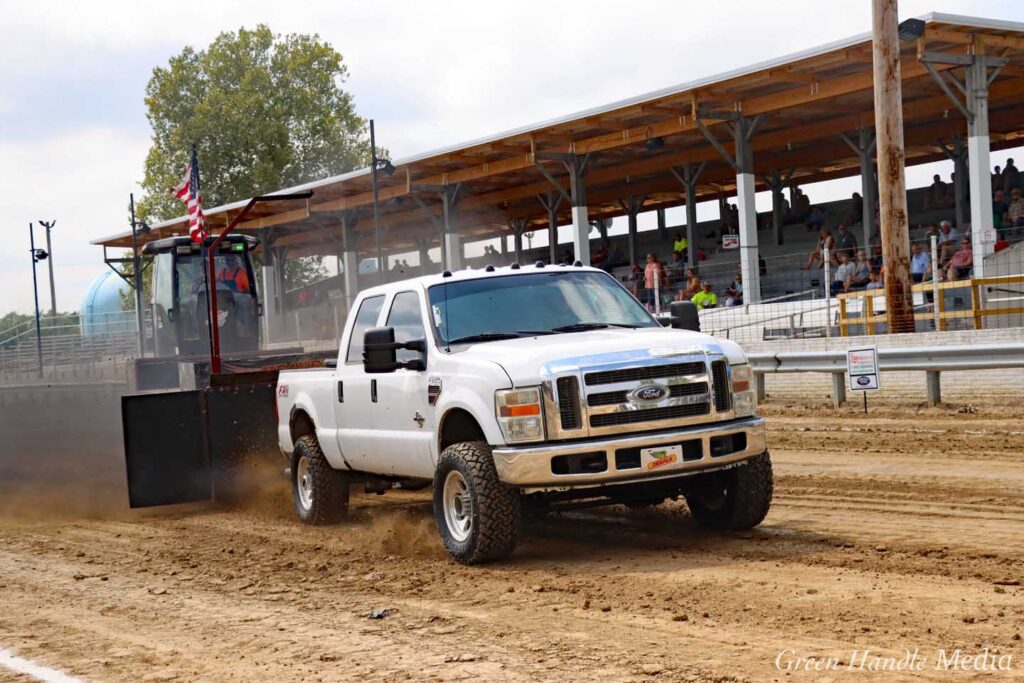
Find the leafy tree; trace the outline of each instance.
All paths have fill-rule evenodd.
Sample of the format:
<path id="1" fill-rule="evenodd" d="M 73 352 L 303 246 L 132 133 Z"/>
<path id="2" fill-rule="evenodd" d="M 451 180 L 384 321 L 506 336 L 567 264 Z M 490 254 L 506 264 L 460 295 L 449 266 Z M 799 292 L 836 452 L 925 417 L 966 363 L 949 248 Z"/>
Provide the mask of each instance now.
<path id="1" fill-rule="evenodd" d="M 146 267 L 146 259 L 142 259 L 143 266 L 142 273 L 143 307 L 147 308 L 152 298 L 152 267 Z M 134 312 L 136 308 L 135 288 L 127 288 L 120 291 L 120 308 L 127 312 Z M 129 281 L 134 282 L 134 264 L 132 258 L 132 250 L 124 251 L 122 256 L 125 260 L 119 266 L 119 270 Z"/>
<path id="2" fill-rule="evenodd" d="M 370 152 L 365 120 L 356 114 L 352 95 L 341 87 L 349 74 L 340 53 L 316 35 L 294 34 L 281 37 L 262 24 L 254 28 L 222 33 L 203 51 L 188 46 L 165 67 L 156 67 L 146 89 L 147 116 L 153 131 L 142 184 L 147 194 L 139 204 L 139 216 L 150 222 L 183 215 L 183 204 L 168 192 L 183 176 L 192 143 L 197 144 L 204 204 L 209 207 L 350 170 L 369 163 Z"/>

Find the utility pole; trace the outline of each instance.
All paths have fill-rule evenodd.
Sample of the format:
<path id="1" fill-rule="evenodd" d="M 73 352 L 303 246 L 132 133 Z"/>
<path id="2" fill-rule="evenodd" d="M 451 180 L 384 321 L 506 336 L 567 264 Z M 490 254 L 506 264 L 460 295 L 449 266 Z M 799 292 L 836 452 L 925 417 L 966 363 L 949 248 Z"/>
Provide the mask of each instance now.
<path id="1" fill-rule="evenodd" d="M 374 227 L 375 246 L 377 265 L 377 284 L 382 284 L 384 281 L 384 265 L 381 248 L 379 225 L 379 199 L 377 157 L 376 153 L 374 121 L 370 119 L 369 124 L 371 147 L 371 161 Z"/>
<path id="2" fill-rule="evenodd" d="M 34 294 L 36 339 L 37 353 L 37 372 L 40 379 L 43 377 L 43 361 L 41 337 L 40 311 L 39 306 L 38 288 L 36 272 L 36 263 L 41 260 L 45 260 L 48 256 L 48 252 L 41 249 L 37 250 L 34 245 L 34 228 L 32 223 L 30 223 L 30 251 L 32 259 L 33 286 Z"/>
<path id="3" fill-rule="evenodd" d="M 130 203 L 132 238 L 133 262 L 133 275 L 136 313 L 137 319 L 138 351 L 140 357 L 144 357 L 145 353 L 143 290 L 141 267 L 141 260 L 139 252 L 137 232 L 137 223 L 135 209 L 134 195 L 130 192 Z"/>
<path id="4" fill-rule="evenodd" d="M 887 327 L 889 333 L 914 332 L 914 323 L 909 272 L 909 232 L 904 170 L 905 161 L 897 0 L 872 0 L 875 126 L 877 135 L 877 160 L 879 175 L 880 226 L 885 274 L 885 284 Z"/>
<path id="5" fill-rule="evenodd" d="M 51 317 L 55 318 L 57 314 L 55 295 L 54 269 L 52 257 L 51 234 L 51 230 L 57 221 L 45 221 L 39 220 L 40 224 L 44 226 L 46 230 L 46 250 L 49 254 L 48 261 L 50 287 L 51 301 Z M 52 321 L 51 325 L 56 323 Z"/>

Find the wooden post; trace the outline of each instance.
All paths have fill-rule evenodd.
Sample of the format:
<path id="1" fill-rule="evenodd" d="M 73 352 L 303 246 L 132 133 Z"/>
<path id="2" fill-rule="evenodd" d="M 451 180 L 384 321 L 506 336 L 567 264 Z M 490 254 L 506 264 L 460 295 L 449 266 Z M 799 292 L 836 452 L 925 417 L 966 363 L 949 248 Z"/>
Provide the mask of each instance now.
<path id="1" fill-rule="evenodd" d="M 880 226 L 885 270 L 885 282 L 887 327 L 889 333 L 914 332 L 914 323 L 909 272 L 909 248 L 908 215 L 904 174 L 905 154 L 904 148 L 900 53 L 898 30 L 897 0 L 872 0 L 873 28 L 874 99 L 877 139 L 877 160 L 879 175 Z"/>

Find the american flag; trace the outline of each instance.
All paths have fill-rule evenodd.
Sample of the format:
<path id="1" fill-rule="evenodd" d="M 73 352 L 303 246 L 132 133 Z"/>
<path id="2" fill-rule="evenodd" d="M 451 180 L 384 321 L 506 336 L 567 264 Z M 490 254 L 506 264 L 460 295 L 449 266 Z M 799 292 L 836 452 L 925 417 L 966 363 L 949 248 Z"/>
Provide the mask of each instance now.
<path id="1" fill-rule="evenodd" d="M 203 241 L 206 236 L 200 188 L 198 161 L 195 146 L 193 146 L 190 159 L 183 179 L 172 191 L 175 196 L 186 203 L 189 222 L 189 232 L 192 241 L 198 243 Z"/>

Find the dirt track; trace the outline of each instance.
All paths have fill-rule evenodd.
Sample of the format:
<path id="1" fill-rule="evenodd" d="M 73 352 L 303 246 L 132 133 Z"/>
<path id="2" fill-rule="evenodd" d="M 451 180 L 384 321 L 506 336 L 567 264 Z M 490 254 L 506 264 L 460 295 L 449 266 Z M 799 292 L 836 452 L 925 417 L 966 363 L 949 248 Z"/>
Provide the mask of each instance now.
<path id="1" fill-rule="evenodd" d="M 972 410 L 875 408 L 867 419 L 851 408 L 838 413 L 779 403 L 767 407 L 777 479 L 775 504 L 765 524 L 753 532 L 718 537 L 697 531 L 680 503 L 637 514 L 616 508 L 529 521 L 524 540 L 512 561 L 481 568 L 460 568 L 443 555 L 424 495 L 357 496 L 354 520 L 336 528 L 306 528 L 293 519 L 284 479 L 271 481 L 259 501 L 239 510 L 188 509 L 142 515 L 109 512 L 94 518 L 40 519 L 24 500 L 6 506 L 0 534 L 0 647 L 86 679 L 103 680 L 706 680 L 891 680 L 893 674 L 848 669 L 852 650 L 896 657 L 916 648 L 927 662 L 922 671 L 902 674 L 910 680 L 946 680 L 953 673 L 935 669 L 938 650 L 1012 655 L 1012 671 L 982 677 L 989 681 L 1024 676 L 1024 407 L 989 406 Z M 775 659 L 787 647 L 799 654 L 837 657 L 840 671 L 816 673 L 778 671 Z M 381 621 L 366 618 L 372 609 L 392 610 Z M 122 499 L 113 494 L 105 508 L 119 509 Z"/>

